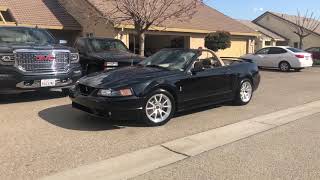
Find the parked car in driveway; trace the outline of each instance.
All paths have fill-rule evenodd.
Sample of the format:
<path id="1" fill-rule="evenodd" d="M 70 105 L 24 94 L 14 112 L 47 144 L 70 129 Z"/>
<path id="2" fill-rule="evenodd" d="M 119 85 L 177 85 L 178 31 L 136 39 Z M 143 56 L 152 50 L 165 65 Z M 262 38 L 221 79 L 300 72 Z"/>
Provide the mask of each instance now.
<path id="1" fill-rule="evenodd" d="M 320 47 L 314 47 L 306 49 L 306 52 L 308 52 L 312 54 L 314 60 L 318 60 L 319 62 L 320 58 Z"/>
<path id="2" fill-rule="evenodd" d="M 244 105 L 250 102 L 254 91 L 257 89 L 260 82 L 260 77 L 257 65 L 251 61 L 247 60 L 222 60 L 216 56 L 214 52 L 207 50 L 181 49 L 164 49 L 149 57 L 135 66 L 127 67 L 108 72 L 103 72 L 94 74 L 81 78 L 75 88 L 71 90 L 70 95 L 73 107 L 98 116 L 116 118 L 133 118 L 139 115 L 148 125 L 155 126 L 162 125 L 169 121 L 173 116 L 175 112 L 227 101 L 233 101 L 240 105 Z"/>
<path id="3" fill-rule="evenodd" d="M 81 67 L 79 63 L 79 55 L 75 49 L 59 44 L 55 38 L 45 30 L 36 28 L 20 27 L 0 27 L 0 94 L 12 94 L 43 89 L 60 88 L 66 91 L 68 87 L 75 83 L 82 75 L 81 72 Z"/>
<path id="4" fill-rule="evenodd" d="M 130 52 L 126 46 L 122 41 L 116 39 L 106 38 L 101 38 L 89 37 L 87 38 L 81 38 L 77 39 L 74 47 L 79 51 L 80 55 L 80 62 L 86 75 L 89 74 L 105 70 L 111 70 L 122 67 L 130 66 L 138 63 L 145 58 Z"/>
<path id="5" fill-rule="evenodd" d="M 313 61 L 312 56 L 311 54 L 302 50 L 290 47 L 268 47 L 257 51 L 256 53 L 242 56 L 241 58 L 248 59 L 252 59 L 256 64 L 257 62 L 258 67 L 272 68 L 276 68 L 284 72 L 290 71 L 292 69 L 299 71 L 305 68 L 310 67 L 313 65 Z"/>

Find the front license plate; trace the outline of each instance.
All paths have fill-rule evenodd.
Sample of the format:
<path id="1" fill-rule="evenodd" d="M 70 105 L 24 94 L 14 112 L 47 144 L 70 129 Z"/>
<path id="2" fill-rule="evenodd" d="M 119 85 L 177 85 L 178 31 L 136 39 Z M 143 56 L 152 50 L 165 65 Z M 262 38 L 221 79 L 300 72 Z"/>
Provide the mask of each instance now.
<path id="1" fill-rule="evenodd" d="M 56 80 L 54 79 L 44 79 L 42 80 L 41 81 L 41 87 L 52 87 L 56 85 Z"/>

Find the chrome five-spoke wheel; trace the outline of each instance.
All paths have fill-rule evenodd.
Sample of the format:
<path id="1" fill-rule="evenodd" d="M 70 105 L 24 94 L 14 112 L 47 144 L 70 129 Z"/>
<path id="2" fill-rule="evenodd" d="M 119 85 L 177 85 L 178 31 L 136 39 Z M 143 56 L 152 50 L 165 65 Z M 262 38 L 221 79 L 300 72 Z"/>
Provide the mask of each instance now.
<path id="1" fill-rule="evenodd" d="M 242 102 L 247 103 L 251 100 L 253 89 L 251 83 L 248 81 L 246 81 L 242 83 L 240 91 L 240 97 Z"/>
<path id="2" fill-rule="evenodd" d="M 146 106 L 146 114 L 149 119 L 155 123 L 160 123 L 166 120 L 170 116 L 172 109 L 172 103 L 169 97 L 164 94 L 156 94 L 149 99 Z"/>
<path id="3" fill-rule="evenodd" d="M 237 105 L 245 105 L 249 103 L 251 101 L 254 89 L 252 84 L 251 80 L 247 79 L 244 79 L 242 80 L 236 95 L 235 100 L 234 98 L 234 103 Z"/>
<path id="4" fill-rule="evenodd" d="M 173 97 L 168 91 L 161 89 L 159 89 L 150 94 L 146 99 L 144 110 L 144 119 L 147 124 L 153 126 L 157 126 L 162 125 L 166 123 L 171 119 L 174 114 L 175 110 L 175 101 Z"/>

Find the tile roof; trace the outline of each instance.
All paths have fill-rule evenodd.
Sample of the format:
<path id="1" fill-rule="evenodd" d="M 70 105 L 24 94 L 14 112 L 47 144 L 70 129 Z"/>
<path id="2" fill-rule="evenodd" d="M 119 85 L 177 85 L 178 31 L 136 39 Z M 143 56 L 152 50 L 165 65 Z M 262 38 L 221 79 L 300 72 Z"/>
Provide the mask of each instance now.
<path id="1" fill-rule="evenodd" d="M 247 20 L 237 20 L 240 22 L 250 28 L 254 30 L 255 31 L 257 31 L 273 39 L 279 41 L 284 41 L 287 39 L 283 37 L 270 30 L 267 29 L 251 21 Z"/>
<path id="2" fill-rule="evenodd" d="M 225 15 L 221 13 L 215 9 L 203 4 L 197 6 L 197 12 L 191 20 L 185 21 L 169 20 L 162 24 L 167 28 L 172 28 L 191 29 L 196 30 L 213 31 L 211 32 L 218 31 L 227 31 L 231 33 L 244 33 L 257 34 L 252 29 Z M 112 6 L 112 1 L 98 0 L 86 0 L 90 3 L 98 10 L 102 13 L 108 11 Z"/>
<path id="3" fill-rule="evenodd" d="M 291 15 L 279 13 L 267 11 L 265 14 L 269 14 L 268 13 L 278 17 L 287 21 L 292 22 L 290 23 L 296 24 L 296 20 L 297 16 L 293 15 Z M 320 25 L 315 31 L 315 33 L 320 35 Z"/>
<path id="4" fill-rule="evenodd" d="M 0 6 L 7 7 L 12 14 L 15 20 L 18 24 L 29 25 L 48 26 L 63 27 L 64 29 L 81 30 L 80 24 L 69 14 L 66 11 L 59 3 L 58 0 L 0 0 Z"/>

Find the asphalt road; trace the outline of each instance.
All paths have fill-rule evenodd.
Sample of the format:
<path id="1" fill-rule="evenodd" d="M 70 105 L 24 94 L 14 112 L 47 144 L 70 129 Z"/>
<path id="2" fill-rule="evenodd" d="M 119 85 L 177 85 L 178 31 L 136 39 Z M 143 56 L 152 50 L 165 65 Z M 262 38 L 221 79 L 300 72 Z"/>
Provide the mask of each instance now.
<path id="1" fill-rule="evenodd" d="M 226 145 L 211 151 L 204 153 L 156 170 L 147 173 L 138 177 L 132 179 L 137 180 L 173 180 L 182 179 L 186 180 L 207 179 L 219 179 L 268 180 L 273 179 L 290 180 L 295 179 L 316 180 L 320 179 L 320 163 L 319 159 L 320 155 L 319 147 L 320 141 L 320 114 L 314 114 L 314 115 L 300 119 L 297 121 L 234 143 Z"/>
<path id="2" fill-rule="evenodd" d="M 189 135 L 213 129 L 261 115 L 284 109 L 320 99 L 319 93 L 320 85 L 320 68 L 312 68 L 301 72 L 283 73 L 275 71 L 262 71 L 262 81 L 259 89 L 254 96 L 253 102 L 246 106 L 240 107 L 225 105 L 200 109 L 180 114 L 165 126 L 153 128 L 144 127 L 144 125 L 130 121 L 121 122 L 117 121 L 112 122 L 90 116 L 77 110 L 71 108 L 69 99 L 62 97 L 57 93 L 32 93 L 16 96 L 0 96 L 0 165 L 0 179 L 33 179 L 80 166 L 85 164 L 89 164 L 143 148 L 149 147 Z"/>

